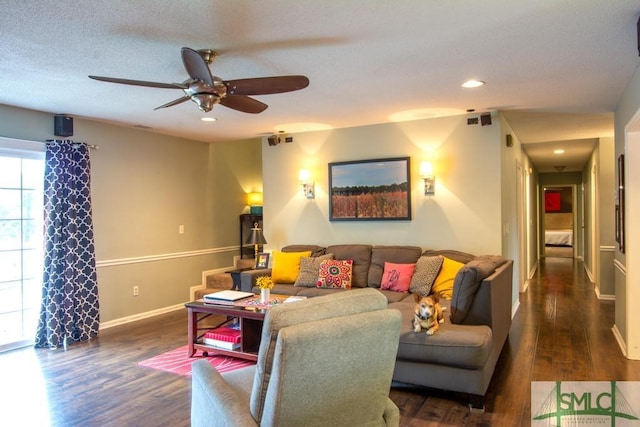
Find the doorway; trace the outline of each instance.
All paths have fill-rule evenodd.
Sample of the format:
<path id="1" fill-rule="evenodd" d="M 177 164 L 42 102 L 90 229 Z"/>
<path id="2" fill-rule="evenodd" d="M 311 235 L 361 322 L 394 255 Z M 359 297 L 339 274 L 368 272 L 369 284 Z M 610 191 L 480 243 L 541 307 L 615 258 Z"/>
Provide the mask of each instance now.
<path id="1" fill-rule="evenodd" d="M 576 226 L 576 191 L 575 186 L 549 185 L 543 186 L 543 221 L 541 221 L 544 247 L 544 257 L 574 258 L 576 254 L 577 239 Z"/>

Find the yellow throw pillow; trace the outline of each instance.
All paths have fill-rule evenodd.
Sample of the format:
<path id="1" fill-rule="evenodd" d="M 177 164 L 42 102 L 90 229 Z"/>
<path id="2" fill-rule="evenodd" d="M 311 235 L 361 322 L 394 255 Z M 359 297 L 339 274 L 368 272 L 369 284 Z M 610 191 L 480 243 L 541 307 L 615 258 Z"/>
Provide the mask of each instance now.
<path id="1" fill-rule="evenodd" d="M 464 264 L 450 259 L 446 257 L 444 257 L 443 263 L 439 273 L 434 282 L 431 292 L 437 294 L 444 299 L 451 300 L 453 291 L 454 280 L 458 272 L 464 265 Z"/>
<path id="2" fill-rule="evenodd" d="M 299 252 L 286 252 L 274 251 L 273 256 L 272 271 L 271 273 L 273 282 L 277 283 L 294 284 L 298 276 L 300 267 L 300 258 L 311 256 L 311 251 Z"/>

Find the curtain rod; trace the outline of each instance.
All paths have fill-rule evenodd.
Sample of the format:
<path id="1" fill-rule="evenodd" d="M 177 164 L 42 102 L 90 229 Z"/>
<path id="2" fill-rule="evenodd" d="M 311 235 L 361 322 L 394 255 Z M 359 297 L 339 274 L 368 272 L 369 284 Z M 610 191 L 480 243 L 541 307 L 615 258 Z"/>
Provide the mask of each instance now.
<path id="1" fill-rule="evenodd" d="M 88 148 L 92 149 L 99 150 L 99 145 L 92 144 L 88 144 L 83 142 L 77 141 L 72 141 L 71 139 L 71 142 L 79 144 L 85 144 Z M 46 140 L 46 142 L 51 142 L 62 141 L 64 140 L 54 140 L 48 139 L 50 140 Z"/>

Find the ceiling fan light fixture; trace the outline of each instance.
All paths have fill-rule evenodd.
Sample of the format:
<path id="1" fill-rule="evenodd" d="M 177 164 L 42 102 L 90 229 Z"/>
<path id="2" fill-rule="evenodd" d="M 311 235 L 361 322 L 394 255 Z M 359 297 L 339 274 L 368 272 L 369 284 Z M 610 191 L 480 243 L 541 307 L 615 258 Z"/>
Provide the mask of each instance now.
<path id="1" fill-rule="evenodd" d="M 213 109 L 214 105 L 220 102 L 220 98 L 216 95 L 212 94 L 199 94 L 191 96 L 191 99 L 197 104 L 199 109 L 205 113 L 210 111 Z"/>
<path id="2" fill-rule="evenodd" d="M 217 118 L 213 117 L 206 116 L 208 117 L 203 117 L 199 120 L 206 122 L 213 122 L 217 121 Z"/>
<path id="3" fill-rule="evenodd" d="M 483 81 L 472 79 L 466 81 L 460 85 L 464 88 L 475 88 L 483 86 L 486 83 Z"/>

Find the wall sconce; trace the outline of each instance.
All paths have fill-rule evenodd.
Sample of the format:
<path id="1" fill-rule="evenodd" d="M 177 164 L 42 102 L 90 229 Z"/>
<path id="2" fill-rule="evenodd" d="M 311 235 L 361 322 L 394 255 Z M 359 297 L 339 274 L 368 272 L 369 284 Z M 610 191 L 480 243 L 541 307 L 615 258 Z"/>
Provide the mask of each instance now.
<path id="1" fill-rule="evenodd" d="M 315 184 L 313 180 L 309 171 L 302 168 L 299 173 L 299 181 L 302 186 L 305 197 L 309 199 L 315 199 Z"/>
<path id="2" fill-rule="evenodd" d="M 263 193 L 259 192 L 252 192 L 247 194 L 247 203 L 250 207 L 250 214 L 255 215 L 262 215 L 263 197 Z"/>
<path id="3" fill-rule="evenodd" d="M 422 162 L 420 166 L 420 175 L 424 181 L 424 196 L 431 196 L 435 195 L 435 178 L 432 165 L 430 162 Z"/>

